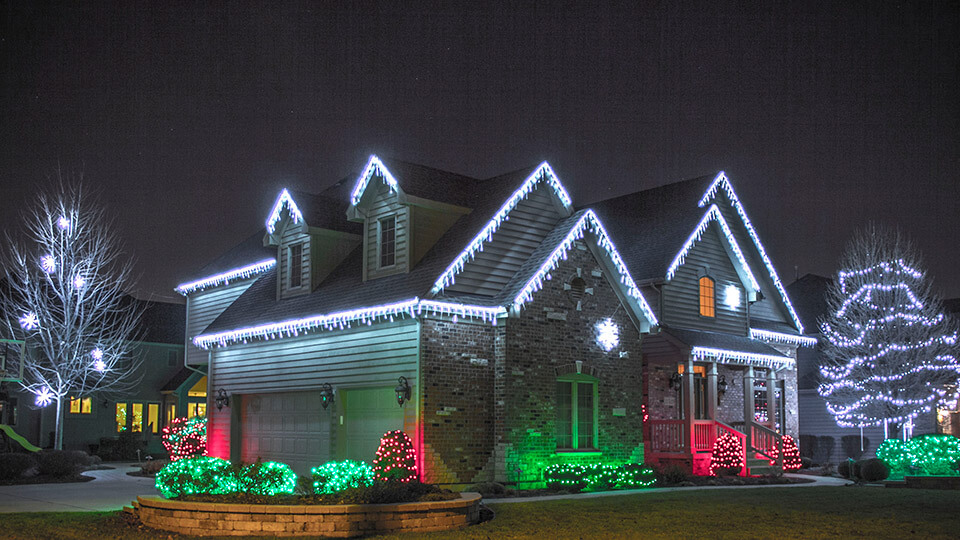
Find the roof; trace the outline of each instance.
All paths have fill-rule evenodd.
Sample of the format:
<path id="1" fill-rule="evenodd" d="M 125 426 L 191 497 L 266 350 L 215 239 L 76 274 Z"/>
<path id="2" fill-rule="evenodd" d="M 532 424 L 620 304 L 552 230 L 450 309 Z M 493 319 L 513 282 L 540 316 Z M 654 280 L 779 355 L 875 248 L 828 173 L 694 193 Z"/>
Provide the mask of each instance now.
<path id="1" fill-rule="evenodd" d="M 802 322 L 807 333 L 815 334 L 819 333 L 819 325 L 818 320 L 828 312 L 826 297 L 827 291 L 833 283 L 833 279 L 813 274 L 807 274 L 785 287 L 788 293 L 796 311 Z"/>
<path id="2" fill-rule="evenodd" d="M 785 359 L 791 358 L 764 343 L 745 336 L 694 330 L 671 328 L 663 328 L 662 331 L 676 338 L 690 347 L 700 347 L 753 354 L 781 357 Z"/>
<path id="3" fill-rule="evenodd" d="M 186 367 L 182 367 L 177 373 L 166 382 L 160 390 L 162 392 L 176 392 L 193 374 L 197 373 L 196 371 Z"/>
<path id="4" fill-rule="evenodd" d="M 709 187 L 715 175 L 681 181 L 642 191 L 608 199 L 584 206 L 593 209 L 604 224 L 610 237 L 616 245 L 635 279 L 639 281 L 662 279 L 666 276 L 669 265 L 691 232 L 695 230 L 704 213 L 704 209 L 698 207 L 697 202 Z"/>
<path id="5" fill-rule="evenodd" d="M 428 295 L 436 279 L 483 228 L 504 202 L 537 167 L 532 166 L 483 181 L 471 180 L 478 185 L 466 189 L 474 192 L 482 189 L 484 196 L 476 198 L 470 213 L 460 217 L 454 224 L 433 246 L 410 272 L 366 281 L 362 279 L 363 246 L 358 246 L 345 259 L 311 294 L 280 300 L 276 298 L 276 272 L 266 272 L 204 330 L 204 334 L 219 332 L 266 323 L 293 319 L 321 313 L 331 313 L 356 308 L 377 306 Z M 406 177 L 395 171 L 405 193 L 414 194 L 429 181 L 446 181 L 428 174 L 422 177 L 418 188 L 412 193 L 406 189 Z M 454 175 L 465 183 L 472 179 Z"/>
<path id="6" fill-rule="evenodd" d="M 145 306 L 140 323 L 141 336 L 139 341 L 153 343 L 162 343 L 180 345 L 184 344 L 186 309 L 185 304 L 181 304 L 147 301 L 139 301 Z"/>
<path id="7" fill-rule="evenodd" d="M 348 202 L 320 194 L 313 194 L 297 190 L 290 190 L 290 194 L 295 202 L 308 226 L 360 235 L 362 231 L 362 223 L 348 221 L 346 214 Z"/>
<path id="8" fill-rule="evenodd" d="M 271 247 L 265 247 L 262 242 L 267 230 L 261 229 L 234 246 L 206 265 L 198 273 L 183 281 L 186 283 L 216 275 L 269 258 L 276 258 L 276 249 Z"/>

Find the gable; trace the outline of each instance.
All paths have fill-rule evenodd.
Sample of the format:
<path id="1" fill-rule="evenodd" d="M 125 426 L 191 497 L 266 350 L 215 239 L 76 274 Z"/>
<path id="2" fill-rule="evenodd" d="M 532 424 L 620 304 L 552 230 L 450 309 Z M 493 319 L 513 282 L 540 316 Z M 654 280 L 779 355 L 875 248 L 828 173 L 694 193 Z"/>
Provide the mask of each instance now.
<path id="1" fill-rule="evenodd" d="M 802 334 L 803 326 L 793 307 L 782 283 L 756 232 L 725 173 L 720 171 L 701 198 L 698 204 L 701 208 L 714 203 L 728 222 L 733 233 L 739 244 L 744 247 L 746 256 L 755 274 L 760 280 L 760 289 L 766 300 L 759 302 L 751 308 L 752 312 L 760 318 L 789 322 Z"/>
<path id="2" fill-rule="evenodd" d="M 706 227 L 684 255 L 683 260 L 672 272 L 671 277 L 662 287 L 662 310 L 660 315 L 665 326 L 724 332 L 745 335 L 747 326 L 745 285 L 738 270 L 742 263 L 730 256 L 724 233 L 717 221 L 708 221 Z M 700 297 L 699 284 L 700 278 L 706 276 L 714 280 L 715 317 L 705 317 L 700 315 L 699 301 Z M 739 299 L 739 305 L 730 306 L 725 303 L 725 290 L 731 286 L 736 288 Z"/>
<path id="3" fill-rule="evenodd" d="M 531 241 L 542 232 L 543 221 L 549 220 L 550 206 L 555 207 L 557 217 L 567 217 L 572 211 L 570 198 L 548 163 L 544 162 L 534 170 L 506 200 L 499 209 L 438 278 L 431 291 L 434 295 L 455 284 L 458 276 L 463 272 L 468 263 L 476 259 L 494 240 L 494 235 L 508 222 L 513 211 L 536 191 L 538 195 L 518 213 L 518 219 L 525 220 L 534 227 L 534 232 L 527 240 Z M 473 287 L 489 289 L 490 282 L 485 281 L 483 276 L 496 273 L 483 270 L 479 264 L 473 274 L 475 281 L 467 284 L 467 288 Z M 509 241 L 509 233 L 504 237 L 502 252 L 517 249 L 523 251 L 527 249 L 526 242 L 521 246 L 514 247 Z M 508 229 L 517 238 L 516 227 Z M 504 263 L 509 261 L 509 257 L 501 257 Z M 550 188 L 540 191 L 541 185 Z M 488 268 L 491 260 L 481 259 L 487 262 Z"/>
<path id="4" fill-rule="evenodd" d="M 266 220 L 266 229 L 268 234 L 271 235 L 275 233 L 279 224 L 284 217 L 289 218 L 292 223 L 297 224 L 303 221 L 303 215 L 293 198 L 288 190 L 284 188 L 279 195 Z"/>

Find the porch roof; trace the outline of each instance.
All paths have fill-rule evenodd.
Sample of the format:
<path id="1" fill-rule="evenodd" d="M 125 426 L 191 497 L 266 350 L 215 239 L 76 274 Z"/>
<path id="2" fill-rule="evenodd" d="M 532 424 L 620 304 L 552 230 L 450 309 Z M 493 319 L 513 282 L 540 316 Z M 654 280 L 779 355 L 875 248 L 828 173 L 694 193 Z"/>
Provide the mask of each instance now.
<path id="1" fill-rule="evenodd" d="M 690 348 L 690 353 L 698 360 L 748 366 L 782 368 L 794 365 L 795 360 L 764 343 L 744 336 L 684 329 L 664 328 L 663 332 Z"/>

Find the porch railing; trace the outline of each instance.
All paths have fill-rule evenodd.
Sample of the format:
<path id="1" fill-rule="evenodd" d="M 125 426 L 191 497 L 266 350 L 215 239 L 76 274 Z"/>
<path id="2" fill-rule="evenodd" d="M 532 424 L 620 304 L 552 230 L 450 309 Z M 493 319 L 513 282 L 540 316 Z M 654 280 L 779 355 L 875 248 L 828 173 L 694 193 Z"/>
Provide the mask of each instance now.
<path id="1" fill-rule="evenodd" d="M 683 435 L 685 424 L 685 420 L 651 420 L 651 450 L 655 453 L 675 453 L 680 454 L 685 453 L 685 440 Z"/>
<path id="2" fill-rule="evenodd" d="M 750 422 L 749 429 L 749 440 L 750 450 L 774 462 L 773 465 L 782 468 L 783 462 L 783 439 L 781 434 L 763 425 L 752 422 Z"/>

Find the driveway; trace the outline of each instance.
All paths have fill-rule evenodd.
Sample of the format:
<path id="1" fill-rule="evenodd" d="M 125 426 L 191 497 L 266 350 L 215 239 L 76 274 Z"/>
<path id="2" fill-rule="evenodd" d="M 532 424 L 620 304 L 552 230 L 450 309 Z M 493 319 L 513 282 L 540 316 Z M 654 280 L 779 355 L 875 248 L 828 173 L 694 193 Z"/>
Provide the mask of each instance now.
<path id="1" fill-rule="evenodd" d="M 124 463 L 107 463 L 113 470 L 86 471 L 83 475 L 95 477 L 93 481 L 74 483 L 45 484 L 0 486 L 0 513 L 22 512 L 75 511 L 105 511 L 120 510 L 124 506 L 128 506 L 140 495 L 158 495 L 153 478 L 132 477 L 125 473 L 137 470 L 136 464 Z"/>

